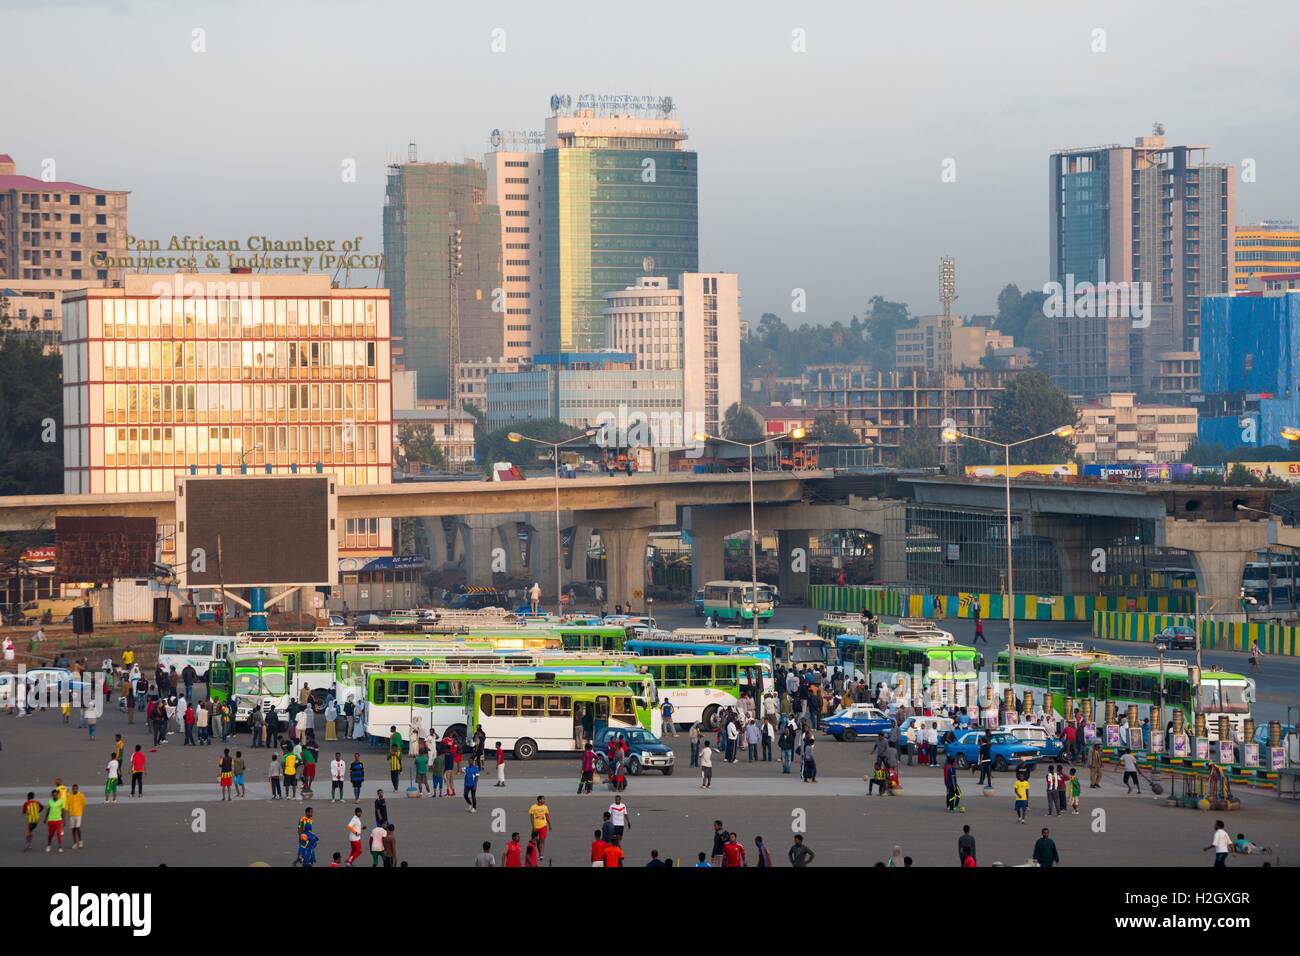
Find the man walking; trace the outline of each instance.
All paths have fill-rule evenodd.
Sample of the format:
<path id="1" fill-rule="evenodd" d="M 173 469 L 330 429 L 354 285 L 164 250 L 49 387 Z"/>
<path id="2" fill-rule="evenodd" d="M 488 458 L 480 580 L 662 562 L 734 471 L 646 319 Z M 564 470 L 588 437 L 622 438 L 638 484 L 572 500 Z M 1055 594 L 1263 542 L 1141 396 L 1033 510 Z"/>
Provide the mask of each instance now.
<path id="1" fill-rule="evenodd" d="M 1060 859 L 1056 845 L 1050 837 L 1048 828 L 1042 828 L 1040 838 L 1036 841 L 1033 851 L 1032 857 L 1040 867 L 1048 868 L 1060 863 Z"/>
<path id="2" fill-rule="evenodd" d="M 363 826 L 360 807 L 355 807 L 353 816 L 347 824 L 347 832 L 350 849 L 345 865 L 347 867 L 352 867 L 355 861 L 362 855 L 362 842 Z"/>
<path id="3" fill-rule="evenodd" d="M 344 796 L 344 780 L 346 767 L 341 757 L 341 753 L 336 752 L 330 764 L 331 784 L 331 802 L 343 802 Z"/>
<path id="4" fill-rule="evenodd" d="M 501 741 L 495 742 L 495 760 L 497 771 L 497 781 L 494 786 L 499 787 L 506 787 L 505 754 Z"/>
<path id="5" fill-rule="evenodd" d="M 130 796 L 143 796 L 143 778 L 145 774 L 146 758 L 140 745 L 136 745 L 131 758 L 131 787 Z"/>
<path id="6" fill-rule="evenodd" d="M 480 771 L 475 763 L 469 761 L 464 772 L 463 793 L 465 801 L 469 806 L 469 813 L 477 813 L 477 790 Z"/>
<path id="7" fill-rule="evenodd" d="M 971 827 L 968 825 L 964 825 L 962 834 L 958 839 L 959 864 L 964 864 L 964 860 L 968 856 L 972 858 L 976 858 L 976 843 L 975 839 L 971 833 Z"/>
<path id="8" fill-rule="evenodd" d="M 1233 844 L 1226 830 L 1222 820 L 1216 820 L 1214 832 L 1211 845 L 1204 848 L 1204 851 L 1213 850 L 1215 855 L 1214 868 L 1226 868 L 1226 861 L 1229 854 L 1233 849 Z"/>
<path id="9" fill-rule="evenodd" d="M 1126 750 L 1121 758 L 1123 770 L 1123 782 L 1126 786 L 1126 792 L 1131 794 L 1135 786 L 1139 795 L 1142 792 L 1138 775 L 1136 759 L 1131 750 Z"/>

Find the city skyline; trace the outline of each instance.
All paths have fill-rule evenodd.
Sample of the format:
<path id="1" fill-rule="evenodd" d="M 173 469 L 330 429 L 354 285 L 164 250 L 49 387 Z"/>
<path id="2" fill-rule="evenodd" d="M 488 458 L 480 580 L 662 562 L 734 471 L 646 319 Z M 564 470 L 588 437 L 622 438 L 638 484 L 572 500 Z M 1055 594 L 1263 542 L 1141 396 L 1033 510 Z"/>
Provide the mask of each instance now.
<path id="1" fill-rule="evenodd" d="M 1257 29 L 1275 3 L 1197 4 L 1216 15 L 1212 35 L 1199 19 L 1104 4 L 1076 13 L 1019 9 L 996 15 L 940 4 L 919 31 L 919 15 L 903 11 L 805 13 L 760 5 L 740 23 L 722 12 L 670 5 L 638 28 L 632 46 L 626 25 L 515 11 L 478 15 L 401 6 L 324 5 L 325 17 L 303 18 L 300 3 L 258 12 L 262 31 L 248 31 L 245 4 L 211 10 L 198 5 L 157 8 L 127 2 L 110 8 L 66 3 L 68 43 L 113 43 L 121 55 L 109 62 L 70 57 L 60 75 L 44 74 L 40 96 L 14 101 L 1 148 L 14 156 L 20 173 L 40 176 L 45 159 L 56 161 L 56 178 L 130 191 L 132 235 L 164 239 L 172 234 L 365 237 L 365 252 L 379 252 L 386 166 L 415 141 L 422 161 L 482 160 L 491 129 L 540 129 L 551 93 L 626 92 L 672 96 L 700 163 L 700 267 L 742 275 L 747 320 L 772 311 L 790 323 L 848 321 L 876 294 L 908 303 L 915 314 L 936 312 L 935 264 L 941 255 L 955 255 L 961 272 L 957 313 L 990 313 L 1004 283 L 1037 289 L 1048 279 L 1046 156 L 1056 149 L 1130 143 L 1162 120 L 1172 141 L 1209 144 L 1209 159 L 1237 167 L 1237 223 L 1298 217 L 1286 174 L 1296 138 L 1285 70 L 1257 79 L 1228 68 L 1246 54 L 1257 62 L 1285 49 L 1286 35 Z M 146 93 L 154 109 L 75 111 L 76 123 L 50 123 L 51 110 L 71 111 L 90 86 L 120 91 L 129 102 Z M 15 36 L 47 30 L 50 7 L 18 6 L 3 14 Z M 1246 120 L 1239 108 L 1243 84 L 1259 102 L 1273 102 L 1266 119 Z M 31 43 L 13 53 L 17 71 L 36 70 L 41 45 Z M 550 51 L 567 43 L 583 50 L 579 66 L 556 66 Z M 151 13 L 125 30 L 116 11 Z M 791 313 L 796 288 L 807 295 L 807 312 Z M 352 274 L 352 284 L 376 285 L 376 273 Z M 1244 160 L 1254 161 L 1254 182 L 1240 179 Z M 356 182 L 343 181 L 346 163 L 355 163 Z M 715 76 L 708 63 L 727 63 L 727 75 Z"/>

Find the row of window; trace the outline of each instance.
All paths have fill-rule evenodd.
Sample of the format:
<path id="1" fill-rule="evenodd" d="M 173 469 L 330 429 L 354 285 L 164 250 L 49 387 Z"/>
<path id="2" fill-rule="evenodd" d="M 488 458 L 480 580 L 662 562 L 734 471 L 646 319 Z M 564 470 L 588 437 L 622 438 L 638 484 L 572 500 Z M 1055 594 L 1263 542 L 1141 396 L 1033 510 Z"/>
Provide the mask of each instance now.
<path id="1" fill-rule="evenodd" d="M 356 339 L 345 339 L 324 342 L 284 341 L 265 340 L 236 342 L 203 341 L 105 342 L 103 348 L 104 377 L 110 380 L 157 379 L 344 378 L 377 378 L 377 342 Z"/>
<path id="2" fill-rule="evenodd" d="M 277 337 L 307 335 L 351 336 L 356 326 L 366 327 L 366 332 L 356 331 L 357 335 L 373 336 L 378 312 L 378 301 L 373 299 L 316 299 L 254 298 L 223 299 L 152 297 L 101 300 L 105 336 L 206 338 L 244 335 L 254 337 Z"/>
<path id="3" fill-rule="evenodd" d="M 173 421 L 205 422 L 278 421 L 373 422 L 378 420 L 378 390 L 375 384 L 294 385 L 186 384 L 182 385 L 105 385 L 103 391 L 104 423 L 161 423 Z"/>
<path id="4" fill-rule="evenodd" d="M 186 468 L 191 464 L 235 467 L 243 463 L 255 466 L 301 464 L 377 464 L 378 426 L 299 426 L 243 427 L 179 426 L 105 429 L 104 466 L 111 468 Z"/>
<path id="5" fill-rule="evenodd" d="M 169 492 L 174 490 L 176 481 L 190 473 L 187 465 L 184 469 L 165 467 L 103 469 L 103 487 L 89 486 L 86 491 L 109 493 L 130 493 Z M 372 485 L 380 483 L 381 472 L 385 483 L 391 479 L 391 467 L 370 466 L 366 467 L 337 467 L 332 470 L 343 485 Z M 347 541 L 346 547 L 376 547 L 380 545 L 378 532 L 372 540 Z M 197 465 L 197 475 L 216 475 L 216 462 L 208 465 Z M 275 472 L 282 474 L 290 473 L 288 467 L 278 467 Z M 261 470 L 260 454 L 248 456 L 250 460 L 257 460 Z M 223 466 L 223 473 L 229 474 L 231 466 Z M 300 471 L 308 470 L 309 466 L 302 465 Z"/>

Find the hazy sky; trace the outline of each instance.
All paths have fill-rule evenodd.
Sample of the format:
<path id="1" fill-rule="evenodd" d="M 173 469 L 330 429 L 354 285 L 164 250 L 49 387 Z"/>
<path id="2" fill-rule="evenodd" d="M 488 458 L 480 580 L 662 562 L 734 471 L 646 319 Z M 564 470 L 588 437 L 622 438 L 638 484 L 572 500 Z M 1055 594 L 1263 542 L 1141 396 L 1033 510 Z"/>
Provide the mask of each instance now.
<path id="1" fill-rule="evenodd" d="M 1296 2 L 1051 2 L 681 3 L 530 2 L 498 4 L 426 2 L 0 2 L 0 19 L 10 91 L 0 116 L 0 152 L 12 152 L 22 173 L 39 176 L 42 159 L 55 158 L 58 178 L 129 190 L 131 232 L 148 238 L 174 234 L 364 237 L 367 251 L 380 250 L 385 166 L 415 140 L 422 161 L 482 157 L 490 128 L 541 129 L 551 93 L 605 92 L 671 95 L 699 155 L 701 268 L 739 272 L 746 318 L 770 311 L 797 321 L 846 320 L 875 293 L 908 302 L 919 313 L 936 310 L 938 257 L 956 256 L 961 313 L 991 311 L 1001 285 L 1041 286 L 1047 266 L 1047 154 L 1054 148 L 1130 142 L 1162 120 L 1170 142 L 1210 144 L 1215 162 L 1256 161 L 1257 181 L 1238 184 L 1238 221 L 1300 217 Z M 807 292 L 807 315 L 790 316 L 791 289 Z M 357 182 L 341 181 L 342 162 L 356 160 Z M 942 163 L 955 159 L 956 182 L 941 182 Z M 194 29 L 205 30 L 206 53 L 192 52 Z M 795 29 L 806 35 L 806 52 L 791 51 Z M 491 52 L 496 28 L 504 30 L 505 52 Z M 1093 52 L 1096 29 L 1104 30 L 1105 52 Z"/>

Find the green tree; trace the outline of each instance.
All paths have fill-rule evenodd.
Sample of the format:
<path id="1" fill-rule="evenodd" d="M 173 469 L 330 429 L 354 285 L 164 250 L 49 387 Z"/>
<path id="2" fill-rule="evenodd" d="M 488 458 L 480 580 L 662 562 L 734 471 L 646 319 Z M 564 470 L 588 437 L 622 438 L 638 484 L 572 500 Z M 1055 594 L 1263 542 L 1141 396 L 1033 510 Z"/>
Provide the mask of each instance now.
<path id="1" fill-rule="evenodd" d="M 1044 315 L 1042 306 L 1047 296 L 1041 291 L 1021 292 L 1016 284 L 1007 284 L 998 295 L 996 326 L 998 330 L 1014 337 L 1016 345 L 1026 347 L 1040 359 L 1053 347 L 1053 320 Z"/>
<path id="2" fill-rule="evenodd" d="M 5 310 L 0 321 L 0 495 L 48 494 L 61 492 L 63 487 L 63 459 L 61 445 L 62 400 L 61 357 L 54 352 L 46 352 L 38 336 L 11 327 L 5 297 L 0 297 Z"/>
<path id="3" fill-rule="evenodd" d="M 542 445 L 524 441 L 516 443 L 509 440 L 509 433 L 514 432 L 546 442 L 560 442 L 580 434 L 581 430 L 573 428 L 554 418 L 548 418 L 519 423 L 494 430 L 485 434 L 478 444 L 479 459 L 489 473 L 492 463 L 498 461 L 509 461 L 522 468 L 534 466 L 544 458 L 547 463 L 551 463 L 551 450 Z"/>
<path id="4" fill-rule="evenodd" d="M 936 436 L 929 427 L 914 422 L 903 431 L 898 454 L 898 466 L 905 469 L 919 469 L 936 467 L 939 463 L 938 449 L 935 442 Z"/>
<path id="5" fill-rule="evenodd" d="M 1080 415 L 1065 393 L 1051 382 L 1044 373 L 1031 370 L 1009 379 L 1006 389 L 994 397 L 990 417 L 992 441 L 1010 443 L 1045 434 L 1063 426 L 1076 426 Z M 1074 450 L 1071 440 L 1053 436 L 1011 449 L 1012 464 L 1057 463 L 1073 460 Z"/>
<path id="6" fill-rule="evenodd" d="M 1225 477 L 1225 484 L 1229 486 L 1259 486 L 1262 482 L 1242 464 L 1239 462 L 1234 464 Z"/>
<path id="7" fill-rule="evenodd" d="M 404 450 L 404 456 L 407 461 L 427 464 L 439 470 L 446 470 L 447 462 L 445 454 L 437 441 L 435 425 L 410 423 L 402 425 L 399 431 L 399 442 Z"/>
<path id="8" fill-rule="evenodd" d="M 760 440 L 764 437 L 762 425 L 757 415 L 747 406 L 737 401 L 725 411 L 722 427 L 722 437 L 741 442 L 752 442 Z"/>
<path id="9" fill-rule="evenodd" d="M 818 413 L 808 438 L 831 444 L 860 444 L 860 439 L 854 429 L 845 423 L 838 421 L 834 413 L 829 411 Z"/>

